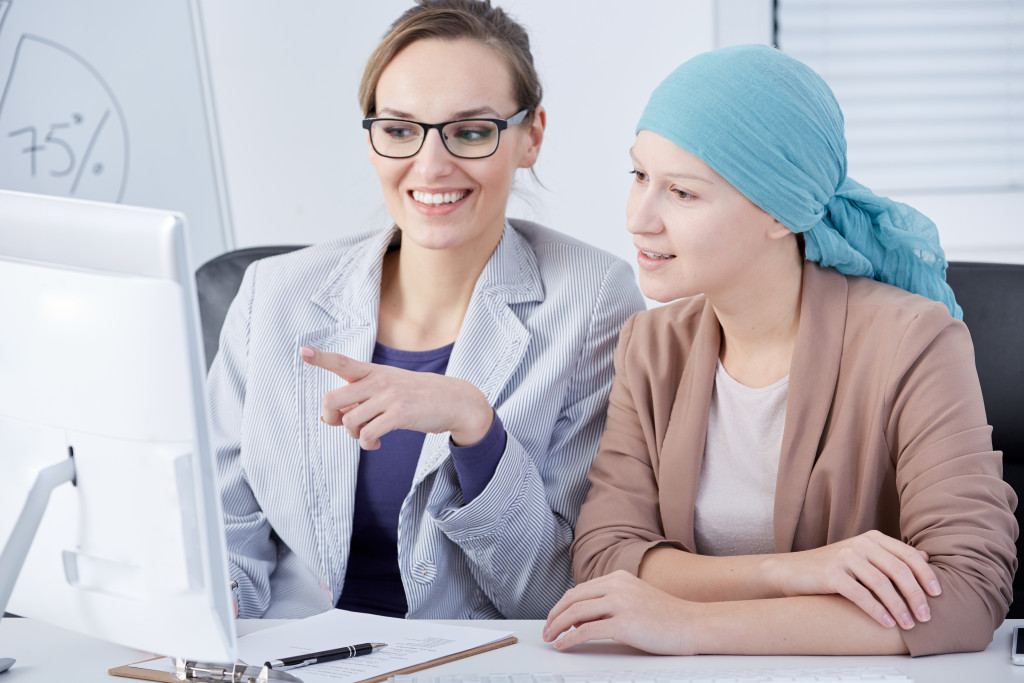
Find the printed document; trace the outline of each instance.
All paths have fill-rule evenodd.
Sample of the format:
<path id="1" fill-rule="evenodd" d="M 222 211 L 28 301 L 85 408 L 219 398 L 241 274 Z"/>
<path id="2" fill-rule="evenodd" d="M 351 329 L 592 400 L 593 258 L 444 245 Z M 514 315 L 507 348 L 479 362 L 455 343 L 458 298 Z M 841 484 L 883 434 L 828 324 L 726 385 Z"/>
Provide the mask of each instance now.
<path id="1" fill-rule="evenodd" d="M 470 650 L 494 645 L 513 636 L 513 632 L 463 626 L 451 626 L 428 621 L 399 619 L 335 609 L 315 616 L 293 621 L 242 636 L 238 640 L 239 658 L 248 664 L 260 666 L 266 661 L 369 642 L 387 643 L 387 647 L 368 655 L 287 670 L 305 683 L 357 683 L 439 660 L 447 661 L 471 654 Z M 165 658 L 134 664 L 135 668 L 174 673 L 174 659 Z"/>

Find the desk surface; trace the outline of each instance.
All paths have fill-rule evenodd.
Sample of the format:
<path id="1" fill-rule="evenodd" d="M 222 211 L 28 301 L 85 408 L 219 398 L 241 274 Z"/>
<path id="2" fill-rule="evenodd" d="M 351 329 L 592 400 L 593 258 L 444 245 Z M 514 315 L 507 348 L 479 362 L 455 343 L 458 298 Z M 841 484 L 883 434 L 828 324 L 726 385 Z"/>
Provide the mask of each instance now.
<path id="1" fill-rule="evenodd" d="M 1024 683 L 1024 667 L 1010 665 L 1009 654 L 1012 626 L 1024 624 L 1024 619 L 1004 623 L 985 652 L 934 656 L 912 659 L 907 656 L 850 657 L 742 657 L 706 656 L 691 658 L 644 655 L 629 647 L 610 642 L 589 644 L 569 653 L 559 653 L 540 639 L 541 621 L 513 621 L 445 622 L 516 631 L 518 644 L 437 667 L 431 672 L 444 673 L 493 673 L 633 669 L 655 669 L 697 667 L 780 667 L 796 665 L 811 666 L 892 666 L 921 683 L 999 683 L 1005 681 Z M 0 677 L 0 683 L 51 683 L 66 681 L 77 683 L 111 682 L 125 680 L 107 676 L 107 669 L 145 658 L 144 653 L 57 628 L 34 620 L 9 618 L 0 621 L 0 656 L 17 658 L 15 667 Z M 274 621 L 242 620 L 239 624 L 239 633 L 247 633 L 280 622 Z"/>

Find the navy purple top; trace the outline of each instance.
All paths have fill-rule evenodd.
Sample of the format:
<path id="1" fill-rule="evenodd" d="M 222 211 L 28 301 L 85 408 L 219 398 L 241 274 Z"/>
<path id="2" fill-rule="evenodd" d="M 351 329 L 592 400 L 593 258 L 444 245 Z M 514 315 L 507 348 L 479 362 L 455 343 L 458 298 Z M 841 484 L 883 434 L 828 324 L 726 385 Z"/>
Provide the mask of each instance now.
<path id="1" fill-rule="evenodd" d="M 380 448 L 373 451 L 361 450 L 354 504 L 352 536 L 344 586 L 336 606 L 342 609 L 404 618 L 408 608 L 398 564 L 397 549 L 397 534 L 399 511 L 410 489 L 425 437 L 425 433 L 409 430 L 395 430 L 380 438 Z M 496 413 L 491 428 L 481 441 L 470 446 L 458 447 L 449 442 L 455 468 L 463 494 L 463 503 L 468 504 L 483 491 L 493 475 L 506 444 L 506 432 Z M 373 363 L 417 371 L 444 374 L 454 344 L 427 351 L 407 351 L 395 349 L 376 343 L 372 359 Z"/>

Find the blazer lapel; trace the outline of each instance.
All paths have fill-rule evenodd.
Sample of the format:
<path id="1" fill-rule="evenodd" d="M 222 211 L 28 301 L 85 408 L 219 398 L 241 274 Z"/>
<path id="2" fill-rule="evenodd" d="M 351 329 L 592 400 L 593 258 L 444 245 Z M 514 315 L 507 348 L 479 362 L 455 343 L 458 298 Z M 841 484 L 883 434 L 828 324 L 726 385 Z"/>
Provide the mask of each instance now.
<path id="1" fill-rule="evenodd" d="M 535 254 L 522 236 L 507 221 L 502 238 L 478 279 L 445 374 L 466 380 L 481 390 L 491 405 L 495 405 L 508 381 L 519 366 L 530 342 L 531 335 L 510 307 L 513 304 L 543 300 L 543 289 Z M 414 488 L 450 456 L 447 434 L 429 434 L 426 439 L 413 482 Z"/>
<path id="2" fill-rule="evenodd" d="M 698 331 L 681 377 L 677 395 L 672 408 L 664 441 L 660 446 L 657 474 L 659 482 L 659 498 L 663 525 L 666 538 L 680 542 L 691 552 L 696 552 L 694 533 L 694 508 L 705 446 L 708 416 L 720 346 L 720 326 L 712 306 L 706 302 Z M 675 484 L 678 489 L 669 489 L 666 485 L 669 481 Z"/>
<path id="3" fill-rule="evenodd" d="M 848 284 L 844 275 L 806 260 L 804 265 L 799 328 L 791 365 L 785 423 L 774 505 L 774 531 L 776 552 L 791 552 L 811 473 L 818 455 L 818 448 L 833 402 L 842 354 L 847 310 Z"/>
<path id="4" fill-rule="evenodd" d="M 325 564 L 324 582 L 336 601 L 347 562 L 359 461 L 359 445 L 344 429 L 328 426 L 319 420 L 322 398 L 325 393 L 342 385 L 343 381 L 332 373 L 304 363 L 298 356 L 298 348 L 304 345 L 366 361 L 371 359 L 376 336 L 382 258 L 394 235 L 393 230 L 375 235 L 354 245 L 325 280 L 325 284 L 312 298 L 312 302 L 330 316 L 330 322 L 320 327 L 300 332 L 296 339 L 293 375 L 296 379 L 297 414 L 304 430 L 302 455 L 308 465 L 311 508 L 310 528 L 317 537 Z"/>

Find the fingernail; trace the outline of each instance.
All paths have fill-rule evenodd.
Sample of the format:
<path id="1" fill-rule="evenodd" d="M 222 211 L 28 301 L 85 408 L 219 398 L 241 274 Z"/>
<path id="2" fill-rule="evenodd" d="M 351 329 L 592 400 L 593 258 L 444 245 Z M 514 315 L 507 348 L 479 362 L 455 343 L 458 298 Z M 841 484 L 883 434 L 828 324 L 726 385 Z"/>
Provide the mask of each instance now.
<path id="1" fill-rule="evenodd" d="M 918 608 L 918 617 L 921 622 L 926 622 L 930 620 L 930 610 L 926 605 L 922 605 L 922 606 Z"/>
<path id="2" fill-rule="evenodd" d="M 929 588 L 933 596 L 937 596 L 941 594 L 941 587 L 937 581 L 933 581 L 929 583 Z"/>
<path id="3" fill-rule="evenodd" d="M 888 614 L 883 616 L 882 624 L 888 628 L 894 627 L 896 623 L 892 616 Z"/>
<path id="4" fill-rule="evenodd" d="M 308 347 L 304 346 L 300 348 L 300 354 L 303 358 L 310 359 L 314 357 L 314 351 Z"/>
<path id="5" fill-rule="evenodd" d="M 904 629 L 911 629 L 915 624 L 915 622 L 909 613 L 905 612 L 900 615 L 900 623 Z"/>

